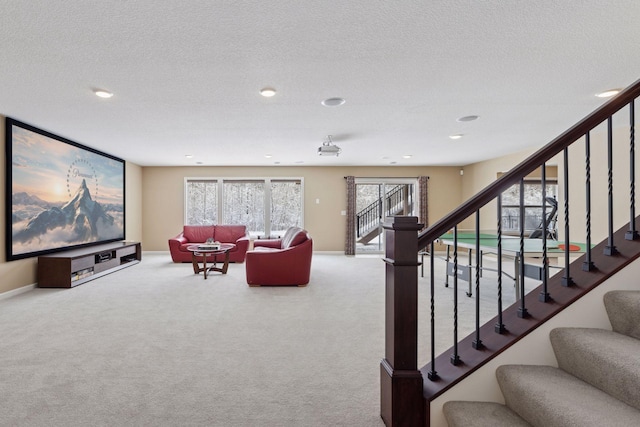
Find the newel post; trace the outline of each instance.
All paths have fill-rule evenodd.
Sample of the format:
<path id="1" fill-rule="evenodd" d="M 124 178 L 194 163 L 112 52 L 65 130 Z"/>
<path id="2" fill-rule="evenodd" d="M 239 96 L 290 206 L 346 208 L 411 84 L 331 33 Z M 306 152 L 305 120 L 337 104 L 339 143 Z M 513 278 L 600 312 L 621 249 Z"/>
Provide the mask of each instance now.
<path id="1" fill-rule="evenodd" d="M 397 216 L 387 219 L 384 224 L 386 248 L 385 259 L 385 280 L 386 284 L 385 309 L 385 357 L 380 364 L 381 380 L 381 417 L 387 426 L 425 426 L 425 418 L 422 375 L 417 366 L 418 320 L 417 288 L 418 282 L 418 232 L 422 227 L 416 217 Z"/>

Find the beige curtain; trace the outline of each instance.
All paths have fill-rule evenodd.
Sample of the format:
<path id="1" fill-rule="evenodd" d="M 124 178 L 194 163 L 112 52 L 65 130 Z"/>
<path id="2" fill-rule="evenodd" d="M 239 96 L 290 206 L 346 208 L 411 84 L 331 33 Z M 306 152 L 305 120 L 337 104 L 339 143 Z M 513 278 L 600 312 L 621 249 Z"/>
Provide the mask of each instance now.
<path id="1" fill-rule="evenodd" d="M 422 230 L 427 228 L 429 224 L 428 219 L 428 192 L 427 187 L 429 176 L 418 176 L 419 210 L 419 223 L 425 224 Z"/>
<path id="2" fill-rule="evenodd" d="M 346 227 L 345 250 L 345 255 L 355 255 L 355 249 L 356 245 L 355 238 L 355 217 L 356 203 L 355 180 L 355 176 L 346 176 L 347 195 L 347 216 Z"/>

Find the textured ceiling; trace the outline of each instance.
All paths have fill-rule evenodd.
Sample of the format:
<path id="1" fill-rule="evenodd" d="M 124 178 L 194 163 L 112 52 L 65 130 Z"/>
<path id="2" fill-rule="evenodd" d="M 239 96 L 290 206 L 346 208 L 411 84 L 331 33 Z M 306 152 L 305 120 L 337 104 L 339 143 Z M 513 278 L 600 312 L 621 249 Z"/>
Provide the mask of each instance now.
<path id="1" fill-rule="evenodd" d="M 604 89 L 625 87 L 640 78 L 640 3 L 636 0 L 491 1 L 281 0 L 273 3 L 260 0 L 213 1 L 103 0 L 11 1 L 0 1 L 0 113 L 141 165 L 390 165 L 462 165 L 545 144 L 605 101 L 593 96 Z M 318 157 L 315 151 L 329 133 L 344 152 L 338 157 Z M 345 97 L 343 107 L 325 107 L 319 102 L 328 97 Z M 116 93 L 110 100 L 98 99 L 91 91 L 100 87 Z M 257 92 L 266 85 L 277 89 L 276 97 L 263 99 Z M 456 118 L 478 114 L 479 120 L 461 124 Z M 453 142 L 447 135 L 463 133 L 463 138 Z"/>

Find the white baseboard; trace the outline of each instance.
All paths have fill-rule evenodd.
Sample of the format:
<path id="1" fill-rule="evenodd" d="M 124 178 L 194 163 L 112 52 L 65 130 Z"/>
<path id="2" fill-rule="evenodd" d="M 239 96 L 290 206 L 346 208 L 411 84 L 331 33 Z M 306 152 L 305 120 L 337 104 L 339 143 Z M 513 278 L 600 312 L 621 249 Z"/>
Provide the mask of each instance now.
<path id="1" fill-rule="evenodd" d="M 32 285 L 28 285 L 15 289 L 1 293 L 0 294 L 0 300 L 3 300 L 23 293 L 28 292 L 36 288 L 36 284 L 30 284 Z"/>

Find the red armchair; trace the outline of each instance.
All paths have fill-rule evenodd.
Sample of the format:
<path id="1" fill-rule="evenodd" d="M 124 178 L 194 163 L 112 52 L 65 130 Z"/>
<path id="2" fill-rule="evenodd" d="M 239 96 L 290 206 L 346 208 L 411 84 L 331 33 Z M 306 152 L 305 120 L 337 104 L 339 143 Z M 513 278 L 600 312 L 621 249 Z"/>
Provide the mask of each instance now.
<path id="1" fill-rule="evenodd" d="M 252 286 L 271 285 L 291 285 L 304 286 L 309 283 L 312 254 L 312 240 L 307 231 L 298 227 L 290 227 L 281 239 L 254 240 L 254 249 L 246 253 L 246 277 L 248 285 Z"/>
<path id="2" fill-rule="evenodd" d="M 203 243 L 209 238 L 222 243 L 232 243 L 237 246 L 229 252 L 229 261 L 239 263 L 244 262 L 250 239 L 245 225 L 211 225 L 203 226 L 197 225 L 193 226 L 185 225 L 182 232 L 173 238 L 168 240 L 169 248 L 173 262 L 177 263 L 184 262 L 192 262 L 192 252 L 188 251 L 187 247 L 194 244 Z M 220 256 L 219 261 L 223 261 L 224 256 Z"/>

